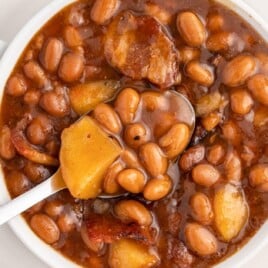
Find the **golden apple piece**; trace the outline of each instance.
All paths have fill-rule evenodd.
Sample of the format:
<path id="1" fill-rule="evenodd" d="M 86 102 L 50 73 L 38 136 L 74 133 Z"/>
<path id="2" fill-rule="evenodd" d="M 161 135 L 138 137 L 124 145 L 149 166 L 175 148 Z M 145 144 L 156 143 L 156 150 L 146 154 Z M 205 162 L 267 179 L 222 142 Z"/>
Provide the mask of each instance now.
<path id="1" fill-rule="evenodd" d="M 246 223 L 248 219 L 249 214 L 247 202 L 242 191 L 238 187 L 228 184 L 218 190 L 215 195 L 214 200 L 215 225 L 223 240 L 227 242 L 236 237 L 242 229 Z"/>
<path id="2" fill-rule="evenodd" d="M 159 260 L 157 256 L 146 246 L 137 241 L 129 239 L 122 239 L 117 241 L 116 241 L 110 245 L 109 253 L 109 257 L 108 261 L 111 268 L 147 268 L 154 267 L 158 264 Z"/>
<path id="3" fill-rule="evenodd" d="M 69 93 L 71 105 L 73 109 L 76 113 L 80 115 L 84 114 L 93 109 L 100 103 L 109 101 L 116 93 L 120 86 L 120 82 L 113 80 L 102 80 L 100 81 L 96 81 L 78 85 L 71 88 Z"/>
<path id="4" fill-rule="evenodd" d="M 88 116 L 86 116 L 81 119 L 62 132 L 61 138 L 62 142 L 60 152 L 60 158 L 61 170 L 63 179 L 72 195 L 76 198 L 84 199 L 95 198 L 100 194 L 104 176 L 105 173 L 108 168 L 121 153 L 121 147 L 102 130 L 98 125 L 95 120 Z"/>

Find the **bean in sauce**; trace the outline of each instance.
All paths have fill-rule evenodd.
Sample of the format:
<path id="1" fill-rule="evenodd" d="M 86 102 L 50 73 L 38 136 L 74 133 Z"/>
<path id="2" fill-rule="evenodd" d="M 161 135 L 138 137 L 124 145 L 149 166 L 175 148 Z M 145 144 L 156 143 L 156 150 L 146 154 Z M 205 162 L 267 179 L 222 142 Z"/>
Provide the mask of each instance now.
<path id="1" fill-rule="evenodd" d="M 268 125 L 268 47 L 261 37 L 238 15 L 216 2 L 207 0 L 178 1 L 148 0 L 135 1 L 79 0 L 62 10 L 43 26 L 26 48 L 6 83 L 1 109 L 0 154 L 7 186 L 12 197 L 18 196 L 47 178 L 56 170 L 62 130 L 77 120 L 79 116 L 75 111 L 89 111 L 102 128 L 122 146 L 122 153 L 108 169 L 103 177 L 102 190 L 108 194 L 129 193 L 117 199 L 105 200 L 75 200 L 67 190 L 58 193 L 25 212 L 24 217 L 32 229 L 41 239 L 78 264 L 87 267 L 121 267 L 125 257 L 135 251 L 129 267 L 209 267 L 220 262 L 240 249 L 268 218 L 268 141 L 267 137 Z M 188 140 L 193 130 L 193 122 L 189 121 L 189 110 L 173 99 L 175 90 L 184 94 L 194 106 L 196 113 L 196 125 L 192 139 L 188 146 Z M 109 88 L 111 84 L 117 85 L 118 89 Z M 72 108 L 73 102 L 81 106 Z M 95 84 L 94 92 L 90 85 Z"/>

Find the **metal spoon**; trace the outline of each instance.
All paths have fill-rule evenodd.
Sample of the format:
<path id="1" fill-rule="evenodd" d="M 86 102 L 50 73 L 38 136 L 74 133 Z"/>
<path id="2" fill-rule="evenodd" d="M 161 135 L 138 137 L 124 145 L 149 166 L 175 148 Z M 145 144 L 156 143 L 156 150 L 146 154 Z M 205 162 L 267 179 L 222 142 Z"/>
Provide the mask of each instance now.
<path id="1" fill-rule="evenodd" d="M 17 197 L 6 203 L 0 206 L 0 225 L 5 223 L 17 215 L 18 215 L 31 207 L 37 203 L 56 193 L 61 190 L 67 188 L 62 178 L 60 167 L 52 176 L 45 181 L 36 186 L 30 190 Z M 184 111 L 182 117 L 191 127 L 191 137 L 195 126 L 195 112 L 191 104 L 188 99 L 181 94 L 174 91 L 171 92 L 177 99 L 176 101 L 179 105 L 178 109 Z M 100 198 L 107 199 L 121 196 L 123 194 L 117 195 L 112 195 L 102 194 L 97 197 Z M 189 143 L 191 139 L 190 136 Z"/>

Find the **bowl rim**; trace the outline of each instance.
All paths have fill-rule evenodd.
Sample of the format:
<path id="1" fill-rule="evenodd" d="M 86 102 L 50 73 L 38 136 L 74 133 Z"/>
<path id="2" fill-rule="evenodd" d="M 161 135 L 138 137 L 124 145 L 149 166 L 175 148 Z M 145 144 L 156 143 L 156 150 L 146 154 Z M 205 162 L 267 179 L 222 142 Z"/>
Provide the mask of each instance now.
<path id="1" fill-rule="evenodd" d="M 53 0 L 33 16 L 21 29 L 16 35 L 0 59 L 0 100 L 2 100 L 5 85 L 8 78 L 21 54 L 31 39 L 45 23 L 62 9 L 72 3 L 76 2 L 78 0 Z M 9 225 L 18 238 L 23 242 L 25 246 L 45 263 L 52 267 L 76 268 L 81 267 L 62 255 L 35 235 L 22 216 L 18 216 L 9 221 Z M 239 251 L 232 255 L 222 262 L 216 265 L 217 268 L 240 267 L 251 259 L 263 248 L 268 244 L 268 239 L 267 235 L 268 231 L 268 222 L 266 222 L 258 231 Z M 268 42 L 268 21 L 265 21 L 255 10 L 242 0 L 214 0 L 231 9 L 246 21 Z M 2 170 L 0 166 L 0 204 L 7 202 L 10 198 L 5 182 Z"/>

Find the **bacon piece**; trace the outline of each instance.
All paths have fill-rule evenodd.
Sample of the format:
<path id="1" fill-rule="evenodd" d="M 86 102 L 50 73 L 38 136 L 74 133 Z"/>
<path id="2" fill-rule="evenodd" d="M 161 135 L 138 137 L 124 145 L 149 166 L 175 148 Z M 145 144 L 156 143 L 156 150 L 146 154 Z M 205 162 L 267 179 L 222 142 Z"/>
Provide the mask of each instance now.
<path id="1" fill-rule="evenodd" d="M 132 239 L 137 240 L 147 245 L 151 245 L 155 242 L 149 228 L 147 227 L 142 227 L 136 223 L 126 224 L 115 218 L 108 216 L 93 214 L 94 215 L 89 215 L 89 217 L 84 223 L 87 229 L 87 233 L 90 240 L 98 242 L 111 243 L 117 240 L 124 238 L 128 238 Z"/>
<path id="2" fill-rule="evenodd" d="M 176 49 L 174 44 L 160 23 L 152 17 L 147 15 L 139 16 L 134 15 L 132 12 L 127 11 L 116 17 L 109 27 L 105 40 L 104 52 L 107 60 L 111 65 L 119 69 L 124 74 L 136 80 L 140 80 L 144 78 L 148 79 L 153 83 L 158 85 L 163 88 L 171 86 L 180 82 L 179 63 Z"/>
<path id="3" fill-rule="evenodd" d="M 27 116 L 17 123 L 17 125 L 11 132 L 11 140 L 13 144 L 18 152 L 20 154 L 33 162 L 46 165 L 56 166 L 60 165 L 57 159 L 45 153 L 41 152 L 34 146 L 30 144 L 25 136 L 24 131 L 31 120 L 31 115 Z"/>
<path id="4" fill-rule="evenodd" d="M 168 246 L 168 254 L 170 254 L 169 257 L 171 257 L 172 263 L 173 263 L 179 266 L 177 267 L 184 268 L 188 268 L 193 267 L 193 263 L 195 259 L 193 255 L 189 252 L 187 248 L 184 244 L 184 243 L 180 241 L 177 239 L 170 239 Z"/>

